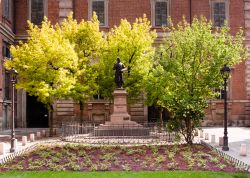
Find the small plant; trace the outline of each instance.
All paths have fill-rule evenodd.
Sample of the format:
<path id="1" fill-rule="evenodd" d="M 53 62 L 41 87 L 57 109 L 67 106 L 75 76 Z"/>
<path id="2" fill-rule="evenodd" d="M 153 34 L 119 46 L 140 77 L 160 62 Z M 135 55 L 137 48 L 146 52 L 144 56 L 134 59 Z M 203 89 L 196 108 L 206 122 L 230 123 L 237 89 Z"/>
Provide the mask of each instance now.
<path id="1" fill-rule="evenodd" d="M 79 165 L 75 164 L 71 166 L 71 169 L 74 171 L 80 171 L 80 169 L 81 169 Z"/>
<path id="2" fill-rule="evenodd" d="M 198 160 L 197 158 L 197 163 L 198 161 L 197 165 L 198 167 L 206 169 L 204 168 L 207 168 L 207 160 L 199 158 Z"/>
<path id="3" fill-rule="evenodd" d="M 168 151 L 167 155 L 170 160 L 170 161 L 174 161 L 174 158 L 176 153 L 171 151 Z"/>
<path id="4" fill-rule="evenodd" d="M 167 166 L 169 170 L 175 170 L 178 165 L 175 161 L 174 162 L 168 163 Z"/>
<path id="5" fill-rule="evenodd" d="M 86 152 L 84 150 L 80 150 L 78 153 L 79 156 L 81 157 L 85 157 L 86 156 Z"/>
<path id="6" fill-rule="evenodd" d="M 114 161 L 117 159 L 113 156 L 116 154 L 112 153 L 107 153 L 100 157 L 101 160 L 110 161 Z"/>
<path id="7" fill-rule="evenodd" d="M 92 165 L 92 161 L 91 161 L 90 157 L 86 156 L 88 157 L 85 157 L 85 163 L 87 166 L 91 166 Z"/>
<path id="8" fill-rule="evenodd" d="M 135 150 L 131 149 L 128 149 L 126 153 L 128 155 L 132 155 L 136 153 Z"/>
<path id="9" fill-rule="evenodd" d="M 125 164 L 123 165 L 122 166 L 123 170 L 126 171 L 130 171 L 131 169 L 129 164 Z"/>
<path id="10" fill-rule="evenodd" d="M 64 155 L 60 152 L 56 152 L 55 155 L 55 157 L 59 158 L 59 159 Z"/>
<path id="11" fill-rule="evenodd" d="M 217 164 L 218 163 L 220 162 L 218 157 L 214 156 L 210 158 L 210 161 Z"/>
<path id="12" fill-rule="evenodd" d="M 55 165 L 51 167 L 51 170 L 54 171 L 65 171 L 65 170 L 64 166 L 60 165 Z"/>
<path id="13" fill-rule="evenodd" d="M 138 158 L 134 157 L 133 160 L 133 161 L 137 163 L 141 162 L 142 161 Z"/>
<path id="14" fill-rule="evenodd" d="M 19 170 L 19 171 L 24 169 L 23 165 L 22 165 L 16 164 L 18 165 L 14 165 L 8 168 L 12 169 L 10 170 Z"/>
<path id="15" fill-rule="evenodd" d="M 220 165 L 216 165 L 222 170 L 227 166 L 223 164 L 218 164 Z"/>
<path id="16" fill-rule="evenodd" d="M 49 151 L 40 151 L 38 154 L 40 157 L 45 158 L 45 159 L 50 158 L 51 155 Z"/>
<path id="17" fill-rule="evenodd" d="M 155 145 L 149 145 L 149 147 L 151 150 L 154 156 L 156 156 L 158 153 L 158 147 Z"/>
<path id="18" fill-rule="evenodd" d="M 110 163 L 101 163 L 99 166 L 99 170 L 104 171 L 108 171 L 110 169 L 111 165 Z"/>
<path id="19" fill-rule="evenodd" d="M 97 171 L 98 169 L 97 165 L 93 164 L 92 164 L 90 168 L 91 171 Z"/>
<path id="20" fill-rule="evenodd" d="M 148 167 L 146 160 L 145 162 L 144 160 L 141 164 L 141 165 L 143 169 L 147 169 Z"/>
<path id="21" fill-rule="evenodd" d="M 60 158 L 56 157 L 52 157 L 51 159 L 53 163 L 59 163 L 60 162 Z"/>
<path id="22" fill-rule="evenodd" d="M 166 159 L 164 156 L 160 155 L 161 156 L 156 157 L 156 159 L 155 159 L 157 164 L 159 164 L 163 163 Z"/>

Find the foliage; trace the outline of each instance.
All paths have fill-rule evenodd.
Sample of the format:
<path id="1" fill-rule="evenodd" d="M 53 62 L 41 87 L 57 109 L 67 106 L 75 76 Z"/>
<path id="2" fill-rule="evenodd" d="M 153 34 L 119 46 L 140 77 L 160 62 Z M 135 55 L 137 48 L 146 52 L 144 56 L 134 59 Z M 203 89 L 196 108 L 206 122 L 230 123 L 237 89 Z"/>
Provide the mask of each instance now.
<path id="1" fill-rule="evenodd" d="M 76 101 L 83 103 L 95 94 L 98 88 L 96 82 L 98 69 L 97 71 L 98 58 L 106 42 L 105 38 L 104 38 L 102 33 L 99 28 L 99 22 L 95 13 L 90 21 L 86 21 L 82 20 L 79 24 L 71 15 L 67 18 L 69 19 L 64 20 L 61 26 L 61 30 L 65 38 L 69 40 L 74 47 L 75 52 L 76 52 L 78 57 L 77 72 L 77 81 L 74 86 L 71 90 L 71 97 Z"/>
<path id="2" fill-rule="evenodd" d="M 40 28 L 30 23 L 28 33 L 29 37 L 26 43 L 21 42 L 16 46 L 11 46 L 11 52 L 13 56 L 13 60 L 9 60 L 5 62 L 6 69 L 15 68 L 18 72 L 18 81 L 17 88 L 22 88 L 31 95 L 36 96 L 38 100 L 45 104 L 49 110 L 53 110 L 52 105 L 54 101 L 68 95 L 76 81 L 75 75 L 76 73 L 78 58 L 73 46 L 70 41 L 66 39 L 61 35 L 61 31 L 57 28 L 53 27 L 47 19 L 45 19 L 42 24 Z"/>
<path id="3" fill-rule="evenodd" d="M 29 37 L 26 43 L 19 42 L 19 45 L 11 47 L 11 52 L 13 56 L 13 60 L 5 62 L 6 69 L 15 68 L 19 74 L 19 79 L 17 87 L 25 90 L 30 95 L 36 96 L 38 100 L 45 104 L 50 111 L 49 123 L 50 127 L 50 135 L 52 135 L 53 117 L 53 104 L 55 100 L 70 97 L 77 101 L 81 104 L 93 96 L 97 89 L 96 80 L 97 72 L 96 65 L 92 59 L 98 56 L 102 47 L 105 42 L 99 29 L 99 23 L 95 14 L 91 21 L 82 21 L 78 23 L 70 15 L 67 20 L 64 20 L 61 26 L 57 24 L 54 26 L 45 18 L 41 26 L 41 27 L 34 25 L 29 22 L 29 28 L 28 33 Z"/>
<path id="4" fill-rule="evenodd" d="M 135 98 L 140 95 L 141 91 L 143 91 L 147 76 L 149 71 L 152 66 L 152 56 L 154 52 L 152 45 L 156 37 L 156 33 L 150 30 L 150 23 L 145 16 L 143 18 L 139 18 L 131 25 L 127 20 L 123 19 L 118 27 L 116 26 L 110 30 L 107 36 L 107 43 L 101 57 L 100 72 L 99 78 L 100 94 L 107 98 L 112 98 L 112 93 L 115 88 L 113 66 L 118 56 L 121 60 L 125 65 L 127 70 L 124 74 L 125 78 L 125 82 L 124 87 L 129 94 L 129 98 Z"/>
<path id="5" fill-rule="evenodd" d="M 192 143 L 192 139 L 194 134 L 194 128 L 200 125 L 200 120 L 204 117 L 205 109 L 207 105 L 207 100 L 212 99 L 216 94 L 213 90 L 213 88 L 220 88 L 222 85 L 222 78 L 220 75 L 220 70 L 224 64 L 234 65 L 237 64 L 246 58 L 246 50 L 243 46 L 243 40 L 242 36 L 243 32 L 241 31 L 234 36 L 230 35 L 229 31 L 229 27 L 225 26 L 218 29 L 213 29 L 211 22 L 207 22 L 207 21 L 203 16 L 199 19 L 195 18 L 190 26 L 185 19 L 176 26 L 171 25 L 167 30 L 168 36 L 163 44 L 156 53 L 154 67 L 151 71 L 148 79 L 147 90 L 147 98 L 149 105 L 156 104 L 168 109 L 172 115 L 168 128 L 175 130 L 180 130 L 188 143 Z"/>

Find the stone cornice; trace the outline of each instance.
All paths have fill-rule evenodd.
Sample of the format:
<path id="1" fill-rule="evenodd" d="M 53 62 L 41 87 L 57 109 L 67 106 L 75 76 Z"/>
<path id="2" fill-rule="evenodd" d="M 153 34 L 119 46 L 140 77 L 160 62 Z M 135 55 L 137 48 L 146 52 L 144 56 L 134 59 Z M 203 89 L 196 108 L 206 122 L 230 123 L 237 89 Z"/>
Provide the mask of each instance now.
<path id="1" fill-rule="evenodd" d="M 15 38 L 15 34 L 12 32 L 11 28 L 1 22 L 0 23 L 0 34 L 1 34 L 7 38 L 11 43 L 14 43 Z"/>
<path id="2" fill-rule="evenodd" d="M 26 41 L 27 40 L 29 36 L 27 35 L 16 35 L 15 37 L 15 41 Z"/>

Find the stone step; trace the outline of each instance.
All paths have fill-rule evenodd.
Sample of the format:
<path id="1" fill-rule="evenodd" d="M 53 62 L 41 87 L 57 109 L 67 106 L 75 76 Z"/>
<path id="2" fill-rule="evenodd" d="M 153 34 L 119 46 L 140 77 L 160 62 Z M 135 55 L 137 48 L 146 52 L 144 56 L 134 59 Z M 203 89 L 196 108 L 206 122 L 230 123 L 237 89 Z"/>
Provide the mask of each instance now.
<path id="1" fill-rule="evenodd" d="M 58 104 L 57 103 L 56 108 L 74 108 L 74 104 L 70 104 L 64 103 L 66 104 Z"/>
<path id="2" fill-rule="evenodd" d="M 144 112 L 142 111 L 143 112 L 140 111 L 138 112 L 130 112 L 130 115 L 133 116 L 144 116 Z"/>
<path id="3" fill-rule="evenodd" d="M 69 108 L 71 107 L 63 108 L 58 108 L 57 106 L 56 111 L 59 112 L 74 112 L 74 108 L 73 107 Z"/>
<path id="4" fill-rule="evenodd" d="M 140 120 L 144 120 L 148 119 L 144 117 L 146 116 L 131 116 L 131 120 L 136 121 L 136 122 Z"/>
<path id="5" fill-rule="evenodd" d="M 60 103 L 69 103 L 73 104 L 76 103 L 72 100 L 59 100 L 55 103 L 59 104 Z"/>
<path id="6" fill-rule="evenodd" d="M 130 112 L 140 112 L 138 111 L 144 112 L 144 107 L 133 107 L 131 108 L 130 106 Z"/>
<path id="7" fill-rule="evenodd" d="M 64 112 L 66 111 L 59 111 L 61 112 L 56 112 L 56 115 L 59 116 L 74 116 L 74 112 L 68 111 Z"/>
<path id="8" fill-rule="evenodd" d="M 144 106 L 144 104 L 142 103 L 138 103 L 130 105 L 130 108 L 143 108 Z"/>

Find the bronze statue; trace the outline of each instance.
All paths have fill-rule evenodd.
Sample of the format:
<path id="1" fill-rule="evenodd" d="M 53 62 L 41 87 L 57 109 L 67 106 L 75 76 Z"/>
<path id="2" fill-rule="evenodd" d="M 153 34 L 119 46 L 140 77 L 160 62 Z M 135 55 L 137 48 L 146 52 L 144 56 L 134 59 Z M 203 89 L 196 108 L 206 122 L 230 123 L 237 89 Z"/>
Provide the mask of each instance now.
<path id="1" fill-rule="evenodd" d="M 115 82 L 117 86 L 117 88 L 122 88 L 124 83 L 123 72 L 125 70 L 125 66 L 120 60 L 120 58 L 117 58 L 117 61 L 114 65 L 113 70 L 117 70 L 115 72 Z"/>

